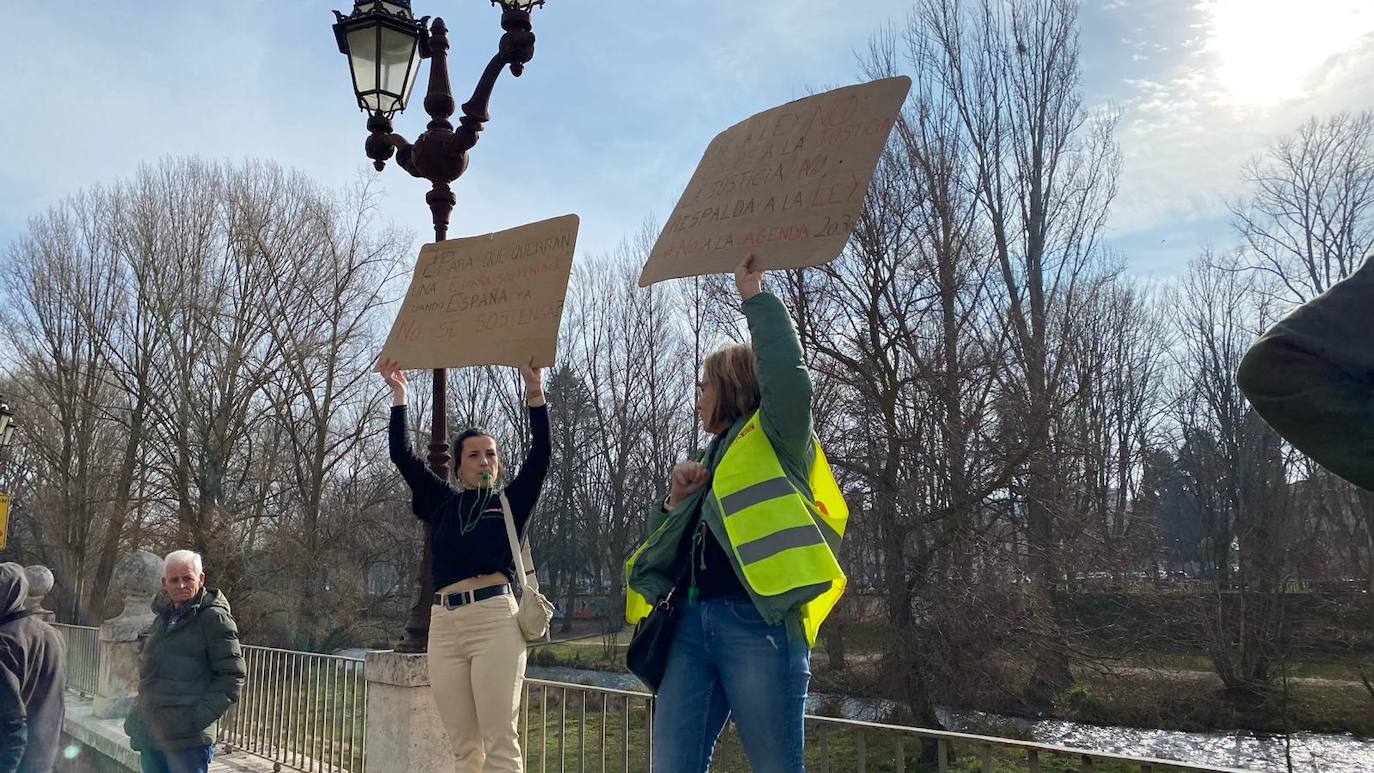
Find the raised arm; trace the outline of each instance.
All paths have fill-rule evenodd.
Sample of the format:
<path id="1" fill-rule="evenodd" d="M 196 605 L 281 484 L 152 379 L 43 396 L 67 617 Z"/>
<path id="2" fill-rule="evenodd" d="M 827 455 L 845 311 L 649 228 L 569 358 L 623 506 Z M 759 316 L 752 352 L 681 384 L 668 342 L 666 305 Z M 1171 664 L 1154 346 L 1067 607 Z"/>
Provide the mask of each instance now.
<path id="1" fill-rule="evenodd" d="M 795 327 L 780 299 L 761 290 L 762 272 L 754 269 L 754 257 L 751 253 L 736 269 L 735 277 L 751 335 L 751 342 L 756 358 L 761 398 L 760 412 L 762 426 L 777 450 L 800 460 L 805 459 L 812 435 L 811 405 L 813 389 L 810 377 L 803 360 L 803 352 Z"/>
<path id="2" fill-rule="evenodd" d="M 542 385 L 542 370 L 526 364 L 521 370 L 532 435 L 532 442 L 516 476 L 506 488 L 505 492 L 512 505 L 513 515 L 518 534 L 523 537 L 549 467 L 551 455 L 550 423 Z"/>
<path id="3" fill-rule="evenodd" d="M 414 451 L 408 433 L 407 410 L 406 377 L 392 360 L 384 360 L 381 364 L 383 378 L 392 389 L 393 399 L 390 416 L 388 437 L 390 458 L 412 491 L 413 497 L 413 512 L 423 520 L 428 520 L 431 514 L 429 504 L 443 501 L 450 494 L 450 488 L 446 481 L 438 477 Z"/>

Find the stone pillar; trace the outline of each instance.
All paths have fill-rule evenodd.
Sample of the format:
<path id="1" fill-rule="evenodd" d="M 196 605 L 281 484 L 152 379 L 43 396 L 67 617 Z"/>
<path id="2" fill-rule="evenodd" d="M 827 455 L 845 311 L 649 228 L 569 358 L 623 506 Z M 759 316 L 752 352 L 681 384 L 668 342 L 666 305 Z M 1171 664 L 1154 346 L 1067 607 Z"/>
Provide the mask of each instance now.
<path id="1" fill-rule="evenodd" d="M 93 709 L 97 717 L 106 719 L 125 717 L 137 694 L 141 649 L 140 636 L 148 630 L 155 618 L 151 606 L 153 598 L 160 589 L 162 573 L 162 559 L 152 553 L 140 550 L 124 558 L 115 567 L 113 578 L 115 587 L 124 595 L 124 606 L 120 615 L 105 622 L 99 632 L 101 655 L 96 698 Z"/>
<path id="2" fill-rule="evenodd" d="M 427 655 L 402 653 L 391 651 L 373 651 L 366 654 L 364 673 L 368 683 L 367 710 L 367 768 L 371 770 L 393 770 L 411 773 L 452 773 L 455 764 L 450 745 L 433 701 L 427 671 Z"/>
<path id="3" fill-rule="evenodd" d="M 55 613 L 42 607 L 42 600 L 50 592 L 54 585 L 54 576 L 50 569 L 41 565 L 25 567 L 28 584 L 28 593 L 25 603 L 25 608 L 41 619 L 49 623 L 55 622 Z"/>

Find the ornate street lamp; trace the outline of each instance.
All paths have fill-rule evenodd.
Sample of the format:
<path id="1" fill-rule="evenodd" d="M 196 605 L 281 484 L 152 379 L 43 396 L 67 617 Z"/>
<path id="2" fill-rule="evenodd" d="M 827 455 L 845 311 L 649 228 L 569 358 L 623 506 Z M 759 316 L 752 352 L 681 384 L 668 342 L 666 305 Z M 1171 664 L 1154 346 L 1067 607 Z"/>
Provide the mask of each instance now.
<path id="1" fill-rule="evenodd" d="M 425 29 L 426 16 L 415 20 L 408 0 L 355 0 L 352 14 L 345 16 L 335 10 L 334 32 L 340 51 L 348 56 L 358 106 L 368 114 L 365 152 L 379 172 L 392 157 L 406 173 L 432 182 L 425 199 L 431 210 L 436 242 L 446 239 L 449 217 L 456 200 L 449 185 L 467 169 L 467 152 L 475 145 L 488 118 L 487 106 L 497 79 L 507 66 L 517 78 L 533 56 L 535 40 L 529 14 L 545 0 L 490 0 L 502 8 L 501 25 L 504 31 L 497 51 L 484 70 L 470 99 L 463 104 L 457 130 L 448 119 L 456 111 L 447 69 L 448 29 L 440 17 Z M 430 576 L 431 549 L 427 530 L 417 580 L 419 588 L 398 652 L 426 652 L 433 591 Z M 413 144 L 394 132 L 390 118 L 404 109 L 417 76 L 420 59 L 432 59 L 424 108 L 431 120 Z M 446 412 L 446 370 L 434 370 L 432 434 L 428 457 L 432 471 L 446 480 L 450 461 Z"/>

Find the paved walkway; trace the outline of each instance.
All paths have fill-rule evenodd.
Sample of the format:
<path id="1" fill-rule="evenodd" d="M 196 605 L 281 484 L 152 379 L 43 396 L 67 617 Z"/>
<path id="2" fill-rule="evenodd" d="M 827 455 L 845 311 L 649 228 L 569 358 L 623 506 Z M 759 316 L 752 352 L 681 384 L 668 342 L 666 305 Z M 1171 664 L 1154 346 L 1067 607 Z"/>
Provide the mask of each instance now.
<path id="1" fill-rule="evenodd" d="M 69 691 L 66 695 L 66 714 L 63 731 L 72 739 L 114 760 L 132 771 L 139 771 L 139 754 L 129 747 L 128 738 L 123 731 L 123 719 L 103 719 L 95 717 L 92 700 L 79 698 Z M 270 761 L 239 751 L 227 754 L 218 754 L 208 769 L 212 773 L 273 773 L 275 765 Z M 84 766 L 69 764 L 68 769 L 84 770 Z M 72 747 L 73 752 L 80 747 Z"/>

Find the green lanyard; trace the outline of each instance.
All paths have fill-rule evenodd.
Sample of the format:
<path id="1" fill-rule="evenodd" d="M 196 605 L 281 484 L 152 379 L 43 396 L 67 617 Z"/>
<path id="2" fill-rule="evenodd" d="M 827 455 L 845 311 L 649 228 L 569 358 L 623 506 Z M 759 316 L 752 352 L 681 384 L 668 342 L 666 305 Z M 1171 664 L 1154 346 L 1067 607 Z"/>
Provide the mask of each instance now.
<path id="1" fill-rule="evenodd" d="M 460 523 L 459 522 L 460 536 L 465 536 L 474 529 L 484 513 L 486 505 L 492 500 L 491 487 L 478 490 L 482 493 L 474 498 L 473 503 L 469 508 L 466 515 L 459 513 Z"/>
<path id="2" fill-rule="evenodd" d="M 693 605 L 697 603 L 700 594 L 697 582 L 697 574 L 698 554 L 700 558 L 700 570 L 706 571 L 704 549 L 704 533 L 706 526 L 704 519 L 704 513 L 699 518 L 692 540 L 692 549 L 689 555 L 690 573 L 690 585 L 688 591 L 688 603 Z"/>

